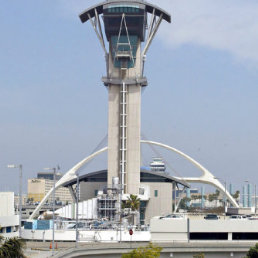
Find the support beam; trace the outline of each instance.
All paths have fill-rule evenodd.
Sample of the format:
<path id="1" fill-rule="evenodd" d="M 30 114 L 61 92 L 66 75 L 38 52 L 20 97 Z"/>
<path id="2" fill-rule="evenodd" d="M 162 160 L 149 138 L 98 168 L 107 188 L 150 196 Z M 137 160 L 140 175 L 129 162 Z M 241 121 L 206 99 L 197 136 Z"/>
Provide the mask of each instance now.
<path id="1" fill-rule="evenodd" d="M 76 201 L 76 195 L 74 191 L 74 190 L 71 185 L 69 186 L 68 187 L 69 191 L 71 195 L 73 202 L 74 204 Z"/>
<path id="2" fill-rule="evenodd" d="M 176 213 L 181 201 L 183 198 L 183 194 L 186 188 L 185 185 L 184 187 L 181 194 L 180 193 L 180 197 L 175 207 L 175 213 Z"/>
<path id="3" fill-rule="evenodd" d="M 155 26 L 152 33 L 149 38 L 144 49 L 142 53 L 142 56 L 145 56 L 155 36 L 161 23 L 163 18 L 163 14 L 161 14 L 159 18 L 159 19 L 155 25 Z"/>
<path id="4" fill-rule="evenodd" d="M 103 35 L 101 36 L 98 31 L 97 28 L 96 23 L 96 19 L 95 22 L 93 21 L 89 13 L 88 12 L 89 21 L 90 19 L 93 28 L 98 38 L 105 53 L 105 55 L 108 55 L 108 53 L 105 47 L 104 42 Z"/>
<path id="5" fill-rule="evenodd" d="M 151 34 L 152 34 L 153 27 L 156 16 L 155 15 L 155 9 L 153 9 L 153 11 L 151 21 L 149 27 L 148 35 L 147 39 L 149 39 Z"/>

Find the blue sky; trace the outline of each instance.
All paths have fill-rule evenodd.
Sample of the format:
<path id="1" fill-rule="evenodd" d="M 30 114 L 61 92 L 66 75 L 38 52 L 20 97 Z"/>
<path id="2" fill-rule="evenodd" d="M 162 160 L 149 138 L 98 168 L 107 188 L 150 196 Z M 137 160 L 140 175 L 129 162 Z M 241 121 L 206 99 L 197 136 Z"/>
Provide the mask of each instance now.
<path id="1" fill-rule="evenodd" d="M 253 0 L 155 0 L 151 1 L 164 8 L 172 14 L 172 24 L 162 23 L 161 28 L 148 53 L 145 73 L 150 84 L 144 91 L 142 97 L 142 132 L 150 139 L 166 143 L 183 151 L 197 160 L 218 177 L 235 184 L 237 188 L 246 180 L 257 184 L 258 160 L 258 91 L 257 87 L 258 55 L 258 2 Z M 107 132 L 107 91 L 101 82 L 101 76 L 105 75 L 105 67 L 103 53 L 90 24 L 81 24 L 77 14 L 99 1 L 89 0 L 40 0 L 8 1 L 0 0 L 1 4 L 0 15 L 1 19 L 0 62 L 0 190 L 16 190 L 18 185 L 17 171 L 5 168 L 8 163 L 23 163 L 25 179 L 35 176 L 38 171 L 60 164 L 63 172 L 92 152 Z M 160 153 L 181 176 L 192 176 L 200 174 L 193 167 L 175 155 L 159 149 Z M 93 162 L 84 172 L 106 167 L 104 156 Z M 144 146 L 143 160 L 148 163 L 154 154 Z"/>

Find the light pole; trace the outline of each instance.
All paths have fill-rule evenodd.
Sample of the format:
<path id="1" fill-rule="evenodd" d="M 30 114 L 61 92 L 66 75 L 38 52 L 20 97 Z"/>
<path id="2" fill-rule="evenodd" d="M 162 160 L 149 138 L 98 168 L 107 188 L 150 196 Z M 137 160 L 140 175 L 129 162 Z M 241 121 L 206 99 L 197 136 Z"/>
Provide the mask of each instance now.
<path id="1" fill-rule="evenodd" d="M 225 212 L 226 214 L 227 202 L 226 194 L 227 188 L 226 181 L 223 183 L 225 183 L 225 187 L 224 196 L 224 207 L 225 205 L 224 209 L 225 207 Z"/>
<path id="2" fill-rule="evenodd" d="M 79 200 L 79 174 L 78 172 L 76 173 L 77 179 L 76 194 L 76 249 L 78 246 L 79 237 L 78 226 L 78 216 L 79 208 L 78 210 Z"/>
<path id="3" fill-rule="evenodd" d="M 60 168 L 59 167 L 58 165 L 56 169 L 56 167 L 52 168 L 45 168 L 45 170 L 52 170 L 53 172 L 53 184 L 52 201 L 52 216 L 53 221 L 52 236 L 52 255 L 54 255 L 55 248 L 54 243 L 55 245 L 55 193 L 56 177 L 56 170 Z"/>
<path id="4" fill-rule="evenodd" d="M 256 183 L 255 186 L 255 216 L 256 214 L 256 210 L 257 204 L 256 200 L 257 202 L 256 193 Z"/>
<path id="5" fill-rule="evenodd" d="M 8 167 L 6 168 L 19 168 L 19 173 L 20 171 L 19 176 L 19 238 L 21 238 L 21 229 L 22 213 L 22 166 L 23 168 L 22 164 L 18 165 L 11 164 L 6 166 Z"/>

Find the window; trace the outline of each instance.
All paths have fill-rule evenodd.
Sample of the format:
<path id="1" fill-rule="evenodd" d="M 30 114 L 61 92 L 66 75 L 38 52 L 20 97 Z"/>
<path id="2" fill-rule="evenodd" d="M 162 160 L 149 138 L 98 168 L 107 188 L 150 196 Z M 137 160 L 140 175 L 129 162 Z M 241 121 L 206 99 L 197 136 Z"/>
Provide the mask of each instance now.
<path id="1" fill-rule="evenodd" d="M 233 232 L 232 237 L 233 240 L 257 240 L 258 238 L 258 233 L 256 232 L 240 232 L 242 233 L 237 232 Z"/>
<path id="2" fill-rule="evenodd" d="M 158 197 L 158 190 L 154 190 L 154 196 L 157 197 Z"/>
<path id="3" fill-rule="evenodd" d="M 190 240 L 228 240 L 228 233 L 224 232 L 218 232 L 214 233 L 206 232 L 193 232 L 195 233 L 190 233 Z"/>
<path id="4" fill-rule="evenodd" d="M 95 190 L 95 196 L 99 195 L 98 194 L 98 190 Z"/>

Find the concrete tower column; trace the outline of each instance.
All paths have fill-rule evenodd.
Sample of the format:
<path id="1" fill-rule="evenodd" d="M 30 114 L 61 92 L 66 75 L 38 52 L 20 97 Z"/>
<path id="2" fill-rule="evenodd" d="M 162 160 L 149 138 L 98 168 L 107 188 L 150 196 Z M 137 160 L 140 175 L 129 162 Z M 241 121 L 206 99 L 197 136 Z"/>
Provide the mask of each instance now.
<path id="1" fill-rule="evenodd" d="M 108 87 L 109 102 L 108 119 L 108 185 L 112 185 L 112 177 L 119 177 L 121 183 L 124 183 L 124 193 L 139 194 L 140 180 L 140 143 L 141 121 L 141 85 L 132 83 L 132 81 L 141 76 L 141 42 L 138 40 L 134 67 L 122 70 L 114 66 L 114 61 L 111 55 L 109 57 L 109 77 L 121 83 L 115 84 L 110 84 Z M 122 128 L 123 100 L 125 103 L 125 127 L 124 132 L 126 140 L 124 144 L 125 154 L 124 180 L 122 180 L 121 168 L 123 143 L 122 142 Z M 123 84 L 125 84 L 126 92 L 124 100 L 123 99 Z M 110 43 L 110 52 L 111 54 L 114 47 Z"/>

